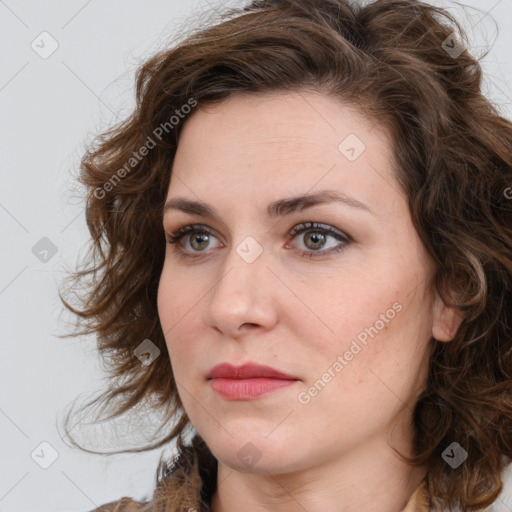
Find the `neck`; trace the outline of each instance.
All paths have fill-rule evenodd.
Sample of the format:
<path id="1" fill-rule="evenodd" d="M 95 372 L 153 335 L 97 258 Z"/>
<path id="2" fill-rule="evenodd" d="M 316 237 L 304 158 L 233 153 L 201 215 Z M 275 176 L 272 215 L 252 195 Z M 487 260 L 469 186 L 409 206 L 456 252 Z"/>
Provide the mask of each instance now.
<path id="1" fill-rule="evenodd" d="M 342 512 L 392 512 L 403 511 L 409 499 L 426 475 L 426 467 L 412 467 L 401 461 L 382 438 L 366 441 L 363 448 L 355 449 L 330 462 L 315 466 L 308 466 L 293 472 L 276 473 L 270 468 L 263 469 L 258 473 L 245 473 L 231 469 L 220 461 L 218 467 L 217 486 L 211 501 L 211 511 L 216 512 L 231 512 L 241 510 L 245 512 L 261 512 L 278 510 L 282 512 L 323 512 L 327 510 L 336 510 Z"/>

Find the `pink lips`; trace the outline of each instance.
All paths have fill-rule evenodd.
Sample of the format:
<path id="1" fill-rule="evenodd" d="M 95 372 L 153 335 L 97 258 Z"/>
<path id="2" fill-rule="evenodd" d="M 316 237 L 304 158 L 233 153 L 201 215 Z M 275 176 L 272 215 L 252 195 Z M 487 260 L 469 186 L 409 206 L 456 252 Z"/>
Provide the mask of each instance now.
<path id="1" fill-rule="evenodd" d="M 222 363 L 214 367 L 207 376 L 210 384 L 213 390 L 226 399 L 231 400 L 247 400 L 254 399 L 282 388 L 290 385 L 298 381 L 299 379 L 270 367 L 252 363 L 247 363 L 239 367 L 236 367 L 228 363 Z"/>

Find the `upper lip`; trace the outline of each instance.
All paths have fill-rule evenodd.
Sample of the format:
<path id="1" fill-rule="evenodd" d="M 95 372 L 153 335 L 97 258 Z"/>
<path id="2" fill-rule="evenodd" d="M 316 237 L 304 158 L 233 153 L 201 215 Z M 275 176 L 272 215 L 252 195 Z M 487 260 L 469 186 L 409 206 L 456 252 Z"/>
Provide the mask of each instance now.
<path id="1" fill-rule="evenodd" d="M 246 379 L 251 378 L 264 377 L 277 379 L 298 380 L 292 376 L 271 367 L 249 362 L 237 367 L 229 363 L 222 363 L 217 365 L 212 368 L 207 376 L 208 379 L 217 378 Z"/>

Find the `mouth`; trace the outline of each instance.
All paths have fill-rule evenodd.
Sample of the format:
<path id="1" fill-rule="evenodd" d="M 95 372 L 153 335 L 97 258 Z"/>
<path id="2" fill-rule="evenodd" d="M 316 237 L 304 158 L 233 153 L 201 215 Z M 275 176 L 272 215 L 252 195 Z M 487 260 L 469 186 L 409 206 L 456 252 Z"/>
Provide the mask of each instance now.
<path id="1" fill-rule="evenodd" d="M 289 386 L 299 381 L 297 377 L 292 376 L 274 368 L 253 363 L 247 363 L 241 366 L 236 367 L 228 363 L 223 363 L 214 367 L 207 376 L 211 389 L 225 399 L 230 400 L 251 400 L 272 393 Z"/>

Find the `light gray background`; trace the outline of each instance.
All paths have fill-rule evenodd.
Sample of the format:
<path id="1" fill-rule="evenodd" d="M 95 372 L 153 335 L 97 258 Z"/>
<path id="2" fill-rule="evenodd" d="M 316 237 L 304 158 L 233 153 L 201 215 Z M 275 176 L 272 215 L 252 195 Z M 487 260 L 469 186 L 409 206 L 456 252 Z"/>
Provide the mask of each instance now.
<path id="1" fill-rule="evenodd" d="M 59 339 L 68 330 L 56 290 L 67 268 L 73 268 L 88 238 L 79 190 L 73 189 L 73 173 L 88 140 L 128 112 L 133 103 L 133 79 L 137 65 L 167 42 L 179 27 L 197 19 L 198 14 L 224 3 L 215 0 L 191 2 L 172 0 L 107 0 L 34 1 L 0 0 L 1 65 L 0 70 L 1 154 L 0 223 L 2 231 L 2 257 L 0 271 L 1 358 L 0 435 L 0 512 L 84 512 L 125 495 L 139 499 L 151 495 L 159 452 L 102 457 L 81 452 L 64 445 L 56 425 L 68 405 L 78 396 L 86 397 L 104 386 L 102 371 L 92 338 Z M 475 0 L 464 2 L 480 9 L 463 11 L 452 2 L 434 2 L 456 12 L 469 31 L 474 55 L 495 44 L 482 65 L 486 74 L 485 91 L 507 117 L 511 118 L 512 88 L 512 0 Z M 44 60 L 30 46 L 46 30 L 58 44 L 58 49 Z M 45 264 L 31 250 L 42 237 L 48 237 L 58 250 Z M 59 454 L 49 469 L 42 469 L 30 455 L 37 449 L 42 461 L 50 452 L 42 442 L 48 442 Z M 495 510 L 512 511 L 512 499 L 505 499 Z"/>

